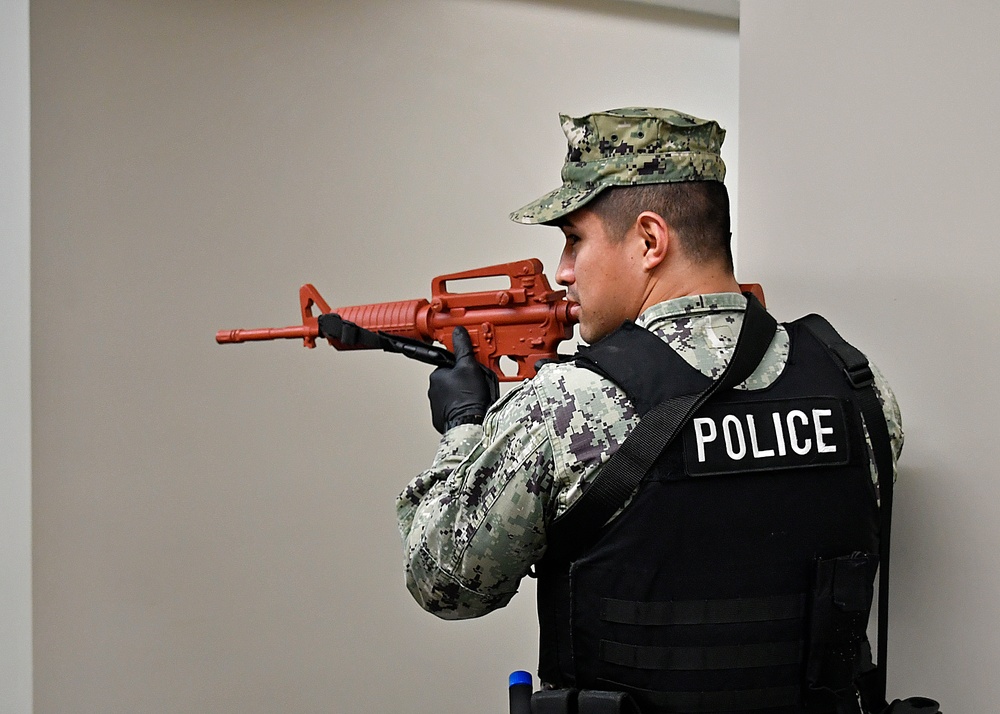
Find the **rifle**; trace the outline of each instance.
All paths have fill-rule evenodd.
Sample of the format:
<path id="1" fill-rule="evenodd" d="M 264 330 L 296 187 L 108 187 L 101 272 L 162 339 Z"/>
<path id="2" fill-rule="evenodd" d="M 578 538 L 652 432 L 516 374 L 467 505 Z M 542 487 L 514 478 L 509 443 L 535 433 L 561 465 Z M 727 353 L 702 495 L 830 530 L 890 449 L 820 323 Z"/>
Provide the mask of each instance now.
<path id="1" fill-rule="evenodd" d="M 337 350 L 378 349 L 398 353 L 436 366 L 453 366 L 452 331 L 457 325 L 468 329 L 477 360 L 496 374 L 500 381 L 512 382 L 534 377 L 538 360 L 558 360 L 557 346 L 572 335 L 577 318 L 571 316 L 565 290 L 552 290 L 539 259 L 528 259 L 434 277 L 431 283 L 431 298 L 352 306 L 331 309 L 313 285 L 305 284 L 300 289 L 301 325 L 279 328 L 220 330 L 215 337 L 219 344 L 264 340 L 303 338 L 304 347 L 315 348 L 317 338 L 324 338 Z M 498 289 L 467 292 L 451 292 L 448 284 L 465 280 L 500 277 L 509 279 L 509 285 Z M 505 374 L 500 360 L 507 357 L 518 367 L 516 374 Z M 745 291 L 752 291 L 763 303 L 763 293 L 758 283 L 740 286 Z"/>

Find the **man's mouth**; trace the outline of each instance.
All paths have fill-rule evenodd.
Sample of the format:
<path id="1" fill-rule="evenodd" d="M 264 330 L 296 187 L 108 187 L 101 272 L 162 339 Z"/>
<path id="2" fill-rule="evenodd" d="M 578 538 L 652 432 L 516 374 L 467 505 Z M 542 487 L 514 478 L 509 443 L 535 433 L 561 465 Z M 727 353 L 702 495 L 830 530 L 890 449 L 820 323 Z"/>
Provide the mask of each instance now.
<path id="1" fill-rule="evenodd" d="M 568 309 L 569 315 L 575 319 L 580 320 L 581 307 L 575 295 L 569 294 L 567 296 L 567 300 L 570 304 Z"/>

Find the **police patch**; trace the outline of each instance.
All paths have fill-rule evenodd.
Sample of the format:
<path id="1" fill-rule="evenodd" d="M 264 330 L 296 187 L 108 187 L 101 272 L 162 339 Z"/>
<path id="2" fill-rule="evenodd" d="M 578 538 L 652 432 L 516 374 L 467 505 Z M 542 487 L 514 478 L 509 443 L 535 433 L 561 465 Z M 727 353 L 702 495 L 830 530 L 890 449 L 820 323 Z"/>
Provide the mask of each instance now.
<path id="1" fill-rule="evenodd" d="M 749 403 L 709 404 L 699 410 L 685 427 L 683 433 L 684 454 L 687 473 L 693 477 L 733 473 L 847 464 L 849 460 L 849 444 L 844 401 L 833 397 L 815 397 L 753 402 Z"/>

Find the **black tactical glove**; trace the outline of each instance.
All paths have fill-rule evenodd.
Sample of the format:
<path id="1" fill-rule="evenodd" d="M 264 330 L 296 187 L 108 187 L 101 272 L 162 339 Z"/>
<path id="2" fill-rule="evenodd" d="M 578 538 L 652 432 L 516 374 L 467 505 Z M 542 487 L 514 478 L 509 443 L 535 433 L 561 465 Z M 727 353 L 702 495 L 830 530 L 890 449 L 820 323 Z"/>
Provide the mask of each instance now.
<path id="1" fill-rule="evenodd" d="M 431 374 L 428 395 L 430 401 L 433 425 L 441 434 L 455 426 L 468 423 L 481 424 L 488 409 L 497 399 L 499 394 L 498 378 L 493 372 L 479 364 L 475 359 L 470 337 L 466 329 L 460 326 L 453 329 L 453 342 L 456 361 L 454 367 L 439 367 Z"/>

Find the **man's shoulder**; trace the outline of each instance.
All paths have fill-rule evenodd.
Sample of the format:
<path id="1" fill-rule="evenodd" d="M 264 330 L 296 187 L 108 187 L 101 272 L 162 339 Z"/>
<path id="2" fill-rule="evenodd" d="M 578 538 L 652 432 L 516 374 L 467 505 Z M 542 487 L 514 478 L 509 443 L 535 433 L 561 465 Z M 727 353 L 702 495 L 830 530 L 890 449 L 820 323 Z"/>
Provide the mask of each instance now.
<path id="1" fill-rule="evenodd" d="M 573 357 L 566 357 L 563 361 L 548 363 L 542 366 L 530 383 L 535 392 L 550 399 L 586 399 L 596 392 L 612 392 L 618 389 L 610 380 L 581 365 Z"/>
<path id="2" fill-rule="evenodd" d="M 553 436 L 557 439 L 568 438 L 592 430 L 596 432 L 606 431 L 609 424 L 632 419 L 635 415 L 635 411 L 626 393 L 611 381 L 589 369 L 581 366 L 573 360 L 545 364 L 530 383 L 546 421 L 550 424 Z"/>
<path id="3" fill-rule="evenodd" d="M 590 370 L 579 366 L 572 357 L 559 362 L 548 362 L 540 367 L 534 377 L 517 385 L 503 396 L 492 409 L 499 429 L 524 428 L 531 423 L 536 428 L 548 423 L 550 430 L 560 433 L 565 429 L 567 421 L 576 413 L 587 419 L 593 411 L 618 413 L 629 403 L 623 392 L 608 380 Z"/>

